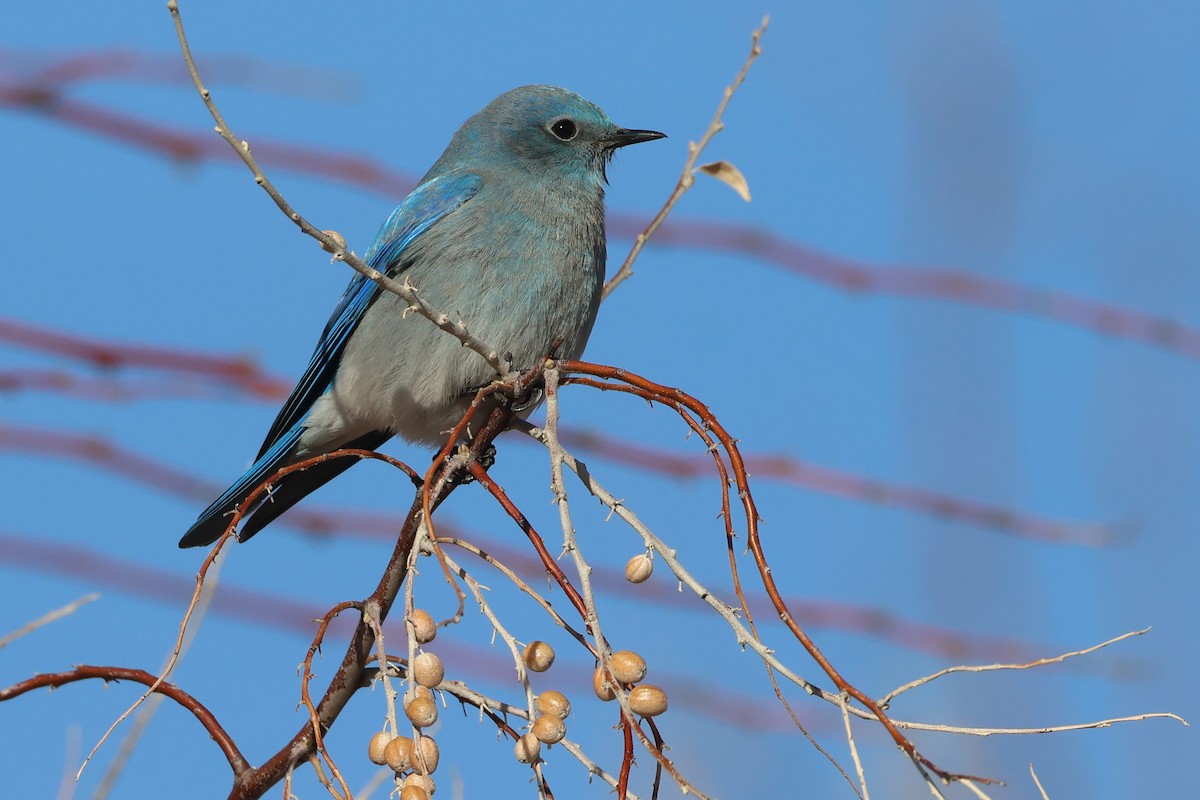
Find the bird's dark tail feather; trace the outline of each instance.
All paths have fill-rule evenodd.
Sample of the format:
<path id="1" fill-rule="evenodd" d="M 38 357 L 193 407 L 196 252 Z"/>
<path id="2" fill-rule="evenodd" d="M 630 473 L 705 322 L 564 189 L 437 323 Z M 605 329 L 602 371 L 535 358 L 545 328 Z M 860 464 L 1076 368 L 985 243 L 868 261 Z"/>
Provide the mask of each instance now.
<path id="1" fill-rule="evenodd" d="M 230 516 L 255 488 L 279 469 L 294 461 L 292 454 L 301 431 L 298 427 L 295 433 L 284 436 L 249 469 L 247 473 L 204 511 L 179 542 L 179 547 L 184 548 L 211 544 L 223 534 L 230 521 Z M 274 484 L 269 494 L 258 503 L 239 533 L 239 539 L 245 541 L 306 496 L 356 463 L 354 458 L 337 458 L 290 474 Z M 372 432 L 343 445 L 344 448 L 375 450 L 391 436 L 385 432 Z"/>

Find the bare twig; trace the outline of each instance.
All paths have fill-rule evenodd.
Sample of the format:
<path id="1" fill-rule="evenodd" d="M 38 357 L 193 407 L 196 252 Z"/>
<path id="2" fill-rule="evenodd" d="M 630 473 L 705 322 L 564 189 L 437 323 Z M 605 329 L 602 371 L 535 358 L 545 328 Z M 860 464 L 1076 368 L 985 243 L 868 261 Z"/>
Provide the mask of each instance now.
<path id="1" fill-rule="evenodd" d="M 444 556 L 451 569 L 464 580 L 479 609 L 495 633 L 501 637 L 508 649 L 513 660 L 517 679 L 522 688 L 525 699 L 527 719 L 531 720 L 535 717 L 534 695 L 521 649 L 515 637 L 509 632 L 487 600 L 484 594 L 485 588 L 464 569 L 448 556 Z"/>
<path id="2" fill-rule="evenodd" d="M 736 633 L 738 645 L 749 647 L 778 673 L 810 694 L 834 705 L 842 706 L 839 693 L 824 690 L 800 676 L 777 658 L 774 649 L 752 634 L 728 604 L 723 603 L 711 590 L 694 578 L 677 558 L 675 552 L 596 479 L 595 474 L 587 469 L 568 452 L 563 450 L 563 463 L 576 474 L 593 495 L 638 533 L 649 547 L 655 550 L 680 582 L 717 612 Z M 944 732 L 978 736 L 1035 734 L 1108 727 L 1114 724 L 1156 718 L 1173 719 L 1186 725 L 1186 721 L 1177 715 L 1169 713 L 1150 713 L 1141 715 L 1061 726 L 1037 728 L 1012 728 L 951 726 L 907 720 L 891 717 L 891 721 L 900 729 Z M 865 720 L 877 719 L 870 711 L 847 704 L 847 713 Z M 524 430 L 535 439 L 544 441 L 545 431 L 528 425 Z"/>
<path id="3" fill-rule="evenodd" d="M 849 695 L 843 691 L 839 696 L 839 704 L 841 708 L 844 729 L 848 745 L 855 768 L 858 781 L 859 797 L 863 800 L 870 800 L 870 797 L 863 765 L 858 750 L 851 723 L 850 715 L 848 710 L 849 704 Z"/>
<path id="4" fill-rule="evenodd" d="M 175 667 L 183 654 L 187 643 L 190 639 L 189 626 L 194 615 L 201 612 L 201 601 L 205 596 L 205 581 L 209 570 L 219 568 L 219 557 L 225 543 L 231 535 L 235 525 L 240 520 L 243 510 L 239 510 L 231 519 L 230 526 L 216 543 L 204 561 L 197 575 L 192 596 L 179 625 L 175 642 L 156 681 L 148 687 L 142 695 L 114 721 L 110 725 L 85 757 L 76 774 L 77 781 L 93 757 L 121 723 L 126 719 L 164 683 Z M 251 497 L 255 497 L 267 487 L 263 485 Z"/>
<path id="5" fill-rule="evenodd" d="M 769 17 L 764 16 L 759 27 L 753 32 L 750 52 L 733 81 L 726 89 L 708 128 L 697 142 L 689 142 L 688 153 L 679 181 L 659 211 L 642 232 L 637 235 L 634 245 L 622 265 L 604 287 L 603 298 L 607 298 L 617 286 L 633 275 L 632 266 L 649 239 L 659 228 L 678 201 L 694 185 L 696 165 L 698 158 L 713 138 L 724 129 L 723 116 L 733 95 L 743 82 L 752 64 L 762 52 L 760 44 L 769 22 Z"/>
<path id="6" fill-rule="evenodd" d="M 598 658 L 594 648 L 587 640 L 585 636 L 568 623 L 543 596 L 533 589 L 510 568 L 498 560 L 490 553 L 483 550 L 471 543 L 457 537 L 440 537 L 436 540 L 441 544 L 450 544 L 461 548 L 478 557 L 498 570 L 520 590 L 534 599 L 556 624 L 560 626 L 578 642 L 589 650 L 594 658 Z"/>
<path id="7" fill-rule="evenodd" d="M 371 620 L 365 611 L 362 603 L 351 601 L 343 601 L 332 608 L 322 617 L 318 625 L 318 629 L 302 663 L 301 686 L 301 701 L 308 712 L 313 734 L 315 751 L 309 755 L 310 761 L 319 774 L 322 783 L 330 793 L 341 800 L 352 800 L 352 795 L 341 773 L 325 745 L 322 726 L 317 708 L 313 704 L 308 688 L 313 676 L 312 665 L 314 657 L 320 650 L 326 632 L 333 619 L 342 612 L 351 609 L 359 611 L 363 619 L 370 624 Z M 340 797 L 333 787 L 320 773 L 320 760 L 323 757 L 329 765 L 331 773 L 337 780 L 342 792 Z"/>
<path id="8" fill-rule="evenodd" d="M 894 741 L 920 769 L 924 766 L 932 770 L 944 781 L 953 781 L 970 776 L 953 773 L 942 769 L 918 752 L 914 744 L 871 698 L 846 679 L 799 624 L 781 594 L 765 554 L 758 527 L 760 519 L 750 486 L 745 463 L 736 441 L 702 402 L 677 388 L 667 387 L 623 369 L 575 361 L 563 361 L 558 363 L 565 372 L 578 373 L 569 378 L 570 382 L 605 390 L 627 392 L 651 402 L 664 404 L 672 408 L 691 424 L 693 415 L 718 441 L 731 466 L 738 498 L 743 509 L 746 528 L 746 543 L 755 563 L 762 585 L 779 617 L 795 638 L 841 691 L 846 692 L 861 704 L 887 731 Z M 726 513 L 726 526 L 733 524 Z M 981 782 L 989 782 L 983 778 L 973 778 Z"/>
<path id="9" fill-rule="evenodd" d="M 942 771 L 920 754 L 900 730 L 936 730 L 974 735 L 1023 734 L 1108 726 L 1115 723 L 1152 718 L 1169 718 L 1187 724 L 1182 718 L 1170 713 L 1154 713 L 1051 728 L 972 728 L 936 725 L 895 719 L 883 715 L 877 703 L 846 682 L 798 627 L 778 592 L 757 537 L 757 516 L 746 480 L 746 471 L 735 442 L 702 404 L 679 390 L 661 386 L 623 370 L 575 362 L 560 362 L 560 368 L 566 371 L 602 376 L 605 380 L 576 376 L 563 379 L 563 383 L 571 382 L 602 389 L 624 391 L 654 402 L 663 403 L 675 409 L 687 419 L 686 411 L 695 414 L 720 441 L 732 462 L 739 497 L 744 505 L 749 532 L 748 541 L 766 588 L 782 619 L 842 690 L 867 707 L 847 706 L 848 713 L 861 718 L 879 720 L 910 757 L 933 791 L 940 794 L 926 769 L 933 770 L 941 781 L 971 780 L 983 784 L 991 781 Z M 708 590 L 696 584 L 689 587 L 720 613 L 739 634 L 739 643 L 752 647 L 774 670 L 828 702 L 841 705 L 839 694 L 819 689 L 782 665 L 756 636 L 741 623 L 728 607 L 716 600 Z M 673 557 L 674 553 L 647 529 L 614 497 L 598 486 L 590 472 L 574 467 L 591 491 L 617 514 L 634 526 L 643 537 L 647 546 L 658 551 L 685 584 L 687 574 Z M 570 467 L 573 460 L 564 456 L 564 462 Z M 545 433 L 530 429 L 536 435 Z"/>
<path id="10" fill-rule="evenodd" d="M 458 339 L 465 346 L 479 354 L 496 372 L 503 381 L 512 378 L 511 364 L 495 350 L 473 336 L 463 321 L 454 321 L 446 313 L 435 310 L 417 295 L 417 288 L 411 284 L 406 276 L 404 281 L 398 281 L 368 265 L 346 247 L 343 239 L 313 225 L 290 205 L 263 172 L 252 155 L 249 143 L 236 137 L 218 109 L 200 76 L 189 46 L 176 0 L 168 0 L 167 6 L 172 16 L 184 59 L 193 82 L 205 105 L 216 124 L 216 131 L 234 150 L 253 175 L 255 181 L 270 197 L 281 211 L 305 233 L 318 241 L 325 250 L 333 255 L 334 260 L 346 263 L 357 272 L 405 300 L 413 311 L 428 319 L 441 329 Z"/>
<path id="11" fill-rule="evenodd" d="M 93 794 L 92 800 L 104 800 L 111 792 L 118 778 L 132 756 L 162 701 L 163 695 L 153 695 L 140 710 L 129 732 L 123 740 Z M 184 656 L 194 640 L 201 622 L 207 614 L 216 591 L 219 573 L 227 551 L 221 550 L 214 562 L 197 603 L 198 607 L 193 617 L 193 623 L 190 627 L 180 649 L 180 659 Z M 171 664 L 171 656 L 169 655 L 161 670 L 167 670 Z"/>
<path id="12" fill-rule="evenodd" d="M 1035 771 L 1032 762 L 1029 765 L 1029 772 L 1039 792 L 1040 797 L 1044 800 L 1050 800 L 1050 799 Z"/>
<path id="13" fill-rule="evenodd" d="M 550 453 L 552 488 L 559 511 L 565 551 L 570 554 L 575 564 L 585 608 L 584 620 L 593 637 L 600 659 L 600 667 L 608 677 L 620 706 L 625 736 L 636 734 L 642 744 L 666 770 L 684 792 L 692 794 L 701 800 L 707 797 L 697 787 L 680 774 L 673 763 L 646 735 L 636 721 L 625 688 L 612 676 L 609 661 L 611 649 L 602 633 L 590 578 L 591 568 L 580 550 L 571 518 L 565 484 L 562 471 L 566 454 L 559 444 L 556 431 L 558 418 L 559 362 L 548 362 L 545 369 L 546 415 L 545 440 Z M 627 777 L 628 766 L 632 761 L 631 745 L 627 741 L 621 774 Z M 624 779 L 618 785 L 618 797 L 626 792 Z"/>
<path id="14" fill-rule="evenodd" d="M 361 618 L 351 638 L 341 664 L 316 708 L 321 727 L 327 728 L 331 726 L 355 692 L 363 685 L 374 644 L 374 633 L 371 625 Z M 393 552 L 374 592 L 362 603 L 372 616 L 382 623 L 399 595 L 400 588 L 406 578 L 408 560 L 422 516 L 423 499 L 421 491 L 415 499 L 397 537 Z M 260 766 L 239 777 L 230 796 L 230 800 L 245 800 L 258 797 L 268 788 L 281 780 L 293 764 L 304 760 L 313 752 L 315 745 L 312 723 L 307 723 L 283 747 Z M 478 460 L 496 437 L 508 427 L 512 412 L 495 407 L 470 442 L 469 449 L 472 459 Z M 448 465 L 434 482 L 430 504 L 435 509 L 457 484 L 451 480 L 452 471 Z"/>
<path id="15" fill-rule="evenodd" d="M 1068 652 L 1057 656 L 1039 659 L 1023 664 L 963 665 L 946 668 L 903 685 L 889 693 L 878 702 L 882 708 L 887 708 L 896 697 L 905 692 L 921 686 L 946 675 L 957 673 L 974 673 L 1003 670 L 1023 670 L 1063 662 L 1071 658 L 1087 655 L 1129 638 L 1143 635 L 1149 632 L 1150 628 L 1128 632 L 1084 649 Z"/>
<path id="16" fill-rule="evenodd" d="M 81 607 L 100 598 L 100 593 L 90 593 L 66 605 L 51 611 L 0 638 L 0 650 L 14 641 L 36 630 L 57 620 L 75 613 Z"/>

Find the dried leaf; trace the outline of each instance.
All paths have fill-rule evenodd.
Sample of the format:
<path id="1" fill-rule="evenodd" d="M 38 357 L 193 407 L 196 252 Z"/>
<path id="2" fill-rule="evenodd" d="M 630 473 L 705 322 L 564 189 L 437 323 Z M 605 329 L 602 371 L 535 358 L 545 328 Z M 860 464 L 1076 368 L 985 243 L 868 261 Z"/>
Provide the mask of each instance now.
<path id="1" fill-rule="evenodd" d="M 699 170 L 716 178 L 731 187 L 746 202 L 751 202 L 751 196 L 747 181 L 739 169 L 727 161 L 718 161 L 698 166 Z"/>

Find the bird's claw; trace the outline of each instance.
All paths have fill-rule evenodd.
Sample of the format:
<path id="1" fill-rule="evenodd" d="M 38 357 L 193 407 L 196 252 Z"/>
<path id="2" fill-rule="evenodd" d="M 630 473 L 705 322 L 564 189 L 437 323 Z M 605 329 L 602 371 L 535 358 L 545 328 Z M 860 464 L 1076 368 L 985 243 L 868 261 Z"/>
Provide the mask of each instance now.
<path id="1" fill-rule="evenodd" d="M 497 452 L 494 444 L 489 444 L 475 461 L 486 471 L 491 469 L 495 462 Z M 457 473 L 453 480 L 460 485 L 465 485 L 476 481 L 470 470 L 464 465 Z M 460 454 L 467 459 L 472 458 L 466 444 L 459 444 Z"/>

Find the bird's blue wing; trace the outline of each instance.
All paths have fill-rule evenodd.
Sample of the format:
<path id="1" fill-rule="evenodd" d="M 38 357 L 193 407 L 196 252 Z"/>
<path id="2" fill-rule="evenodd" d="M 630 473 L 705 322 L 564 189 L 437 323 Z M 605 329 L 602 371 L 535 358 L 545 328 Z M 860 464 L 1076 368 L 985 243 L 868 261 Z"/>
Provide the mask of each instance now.
<path id="1" fill-rule="evenodd" d="M 303 421 L 313 404 L 328 388 L 335 374 L 347 342 L 380 289 L 376 283 L 358 275 L 350 283 L 328 321 L 307 368 L 275 420 L 256 459 L 248 471 L 204 511 L 181 540 L 180 547 L 209 544 L 223 533 L 230 513 L 244 502 L 251 491 L 289 462 L 303 433 Z M 392 212 L 369 249 L 365 260 L 374 268 L 393 277 L 409 266 L 404 252 L 421 233 L 471 199 L 480 187 L 480 178 L 474 174 L 450 173 L 423 183 Z M 278 488 L 270 505 L 262 504 L 243 528 L 243 538 L 247 538 L 311 491 L 353 464 L 353 460 L 334 461 L 288 477 Z M 389 437 L 386 432 L 372 432 L 349 444 L 373 450 Z"/>
<path id="2" fill-rule="evenodd" d="M 314 403 L 329 387 L 347 342 L 370 305 L 382 290 L 378 284 L 357 274 L 350 282 L 329 320 L 304 373 L 277 416 L 259 452 L 259 459 L 302 421 Z M 380 230 L 363 259 L 371 266 L 392 278 L 399 274 L 408 266 L 404 254 L 406 249 L 423 232 L 471 199 L 481 184 L 480 176 L 468 173 L 449 173 L 427 181 L 417 188 L 393 211 Z"/>

